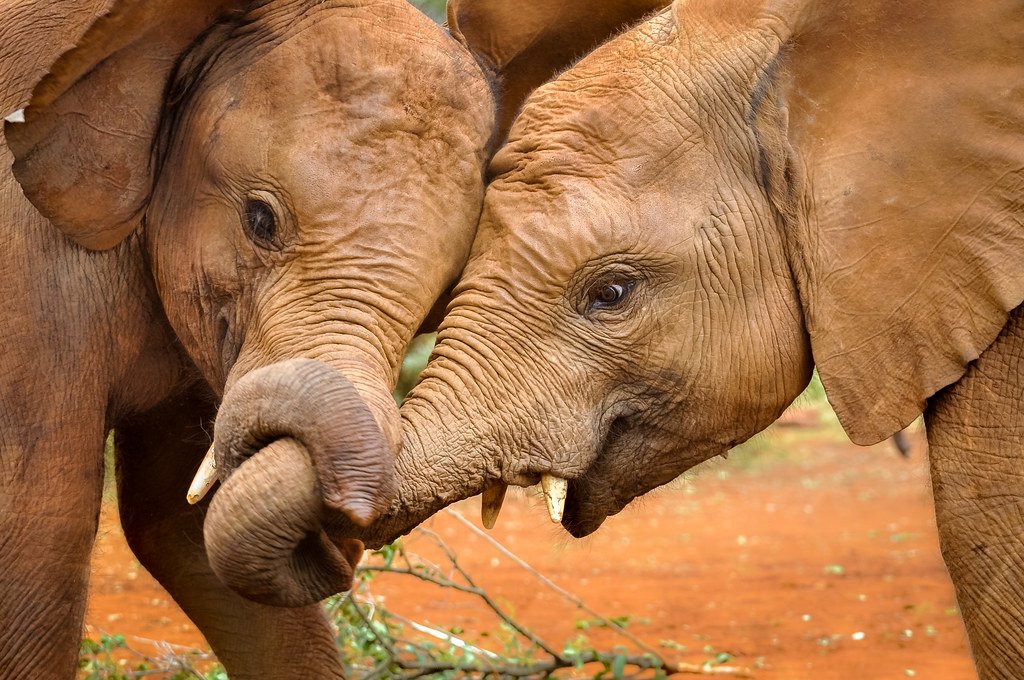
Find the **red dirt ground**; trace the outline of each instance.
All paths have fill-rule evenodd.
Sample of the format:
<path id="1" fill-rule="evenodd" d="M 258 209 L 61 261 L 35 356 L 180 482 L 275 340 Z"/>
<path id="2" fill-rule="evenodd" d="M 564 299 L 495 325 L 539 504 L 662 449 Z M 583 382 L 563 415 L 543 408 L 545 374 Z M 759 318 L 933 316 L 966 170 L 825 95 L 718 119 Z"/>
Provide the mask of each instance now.
<path id="1" fill-rule="evenodd" d="M 548 521 L 536 492 L 511 490 L 492 536 L 564 588 L 606 616 L 631 615 L 639 619 L 629 630 L 656 648 L 666 639 L 677 649 L 660 648 L 668 658 L 700 663 L 725 650 L 735 658 L 728 663 L 753 667 L 756 678 L 787 680 L 877 680 L 909 677 L 956 680 L 975 679 L 960 617 L 937 544 L 923 435 L 914 434 L 915 449 L 908 461 L 900 458 L 888 442 L 865 450 L 847 442 L 826 417 L 823 425 L 773 428 L 726 461 L 716 461 L 612 517 L 595 536 L 577 542 Z M 110 509 L 106 509 L 95 555 L 88 619 L 93 636 L 98 630 L 203 647 L 200 634 L 129 554 Z M 462 565 L 520 620 L 557 646 L 577 635 L 575 620 L 588 618 L 444 512 L 427 524 L 456 550 Z M 496 620 L 481 606 L 457 594 L 407 578 L 389 575 L 374 579 L 373 590 L 392 609 L 412 619 L 445 628 L 461 626 L 471 640 L 479 630 L 495 630 Z M 476 498 L 455 507 L 479 526 Z M 427 539 L 415 535 L 406 540 L 409 551 L 429 551 Z M 623 642 L 591 630 L 592 640 L 604 646 Z"/>

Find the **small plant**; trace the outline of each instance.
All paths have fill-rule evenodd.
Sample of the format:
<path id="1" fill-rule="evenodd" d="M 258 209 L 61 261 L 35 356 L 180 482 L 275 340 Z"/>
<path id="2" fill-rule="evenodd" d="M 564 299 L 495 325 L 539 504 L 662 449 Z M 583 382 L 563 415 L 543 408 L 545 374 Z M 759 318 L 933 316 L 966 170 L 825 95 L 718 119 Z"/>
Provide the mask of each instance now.
<path id="1" fill-rule="evenodd" d="M 124 649 L 126 645 L 124 635 L 102 635 L 98 642 L 88 638 L 83 639 L 80 645 L 80 656 L 79 667 L 83 672 L 82 677 L 86 680 L 96 680 L 108 678 L 121 678 L 120 669 L 114 655 L 115 651 Z"/>
<path id="2" fill-rule="evenodd" d="M 197 669 L 194 663 L 212 659 L 211 653 L 174 646 L 164 642 L 155 643 L 159 651 L 157 656 L 147 655 L 129 646 L 124 635 L 103 633 L 97 641 L 88 636 L 80 643 L 79 666 L 79 680 L 133 680 L 145 677 L 159 677 L 168 680 L 228 680 L 227 674 L 219 664 L 211 663 L 210 668 L 204 672 Z"/>
<path id="3" fill-rule="evenodd" d="M 566 592 L 450 507 L 445 511 L 503 555 L 586 615 L 575 623 L 579 635 L 558 647 L 543 639 L 501 605 L 464 570 L 452 548 L 434 532 L 421 526 L 413 533 L 438 548 L 443 558 L 443 567 L 410 552 L 401 540 L 375 552 L 357 571 L 353 590 L 327 600 L 326 609 L 337 630 L 338 651 L 348 677 L 354 680 L 409 680 L 428 677 L 434 680 L 520 678 L 594 678 L 598 680 L 661 679 L 678 674 L 749 676 L 749 669 L 727 665 L 732 655 L 705 648 L 711 658 L 700 664 L 671 662 L 626 629 L 650 621 L 630 616 L 602 616 L 571 593 Z M 81 643 L 80 676 L 83 680 L 129 680 L 150 676 L 181 680 L 228 680 L 224 669 L 213 662 L 212 654 L 157 642 L 158 656 L 146 655 L 131 647 L 123 635 L 102 635 L 97 642 L 88 637 Z M 371 590 L 376 578 L 384 574 L 417 579 L 438 588 L 457 591 L 475 598 L 497 617 L 497 628 L 479 633 L 479 640 L 468 640 L 462 628 L 430 626 L 404 617 L 386 608 Z M 593 629 L 611 630 L 631 646 L 615 645 L 608 649 L 597 649 L 584 632 Z M 679 651 L 686 648 L 673 641 L 661 641 L 661 648 Z"/>
<path id="4" fill-rule="evenodd" d="M 581 632 L 594 628 L 611 629 L 639 650 L 639 654 L 620 644 L 604 651 L 595 647 L 583 632 L 559 648 L 544 640 L 495 601 L 460 564 L 456 554 L 442 538 L 423 526 L 415 531 L 439 549 L 446 562 L 442 567 L 408 551 L 401 541 L 374 552 L 372 558 L 357 570 L 357 584 L 350 593 L 331 599 L 327 608 L 338 629 L 339 648 L 349 676 L 366 680 L 382 678 L 528 678 L 589 677 L 602 680 L 659 679 L 678 674 L 749 676 L 749 669 L 725 665 L 732 657 L 726 653 L 718 653 L 702 664 L 672 663 L 626 630 L 629 625 L 648 622 L 631 616 L 605 617 L 590 609 L 578 598 L 560 588 L 455 511 L 448 508 L 450 514 L 504 555 L 588 615 L 575 623 Z M 372 593 L 373 578 L 384 573 L 419 579 L 440 588 L 454 590 L 475 597 L 498 618 L 498 629 L 479 634 L 490 645 L 465 639 L 460 628 L 442 629 L 411 621 L 387 609 Z"/>

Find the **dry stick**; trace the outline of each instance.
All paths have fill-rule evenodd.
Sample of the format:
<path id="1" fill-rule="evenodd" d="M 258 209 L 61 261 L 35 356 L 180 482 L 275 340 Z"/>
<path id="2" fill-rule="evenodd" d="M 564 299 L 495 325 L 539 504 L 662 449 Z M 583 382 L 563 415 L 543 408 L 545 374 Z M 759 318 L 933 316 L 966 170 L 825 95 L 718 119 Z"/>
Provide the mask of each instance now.
<path id="1" fill-rule="evenodd" d="M 574 667 L 575 663 L 564 659 L 554 658 L 523 665 L 511 665 L 500 667 L 477 664 L 459 665 L 456 669 L 452 664 L 444 662 L 422 662 L 397 659 L 396 663 L 404 669 L 414 671 L 413 675 L 405 676 L 406 680 L 444 671 L 457 670 L 469 673 L 477 673 L 484 676 L 495 675 L 502 677 L 536 677 L 539 673 L 547 674 L 559 669 Z M 625 664 L 647 670 L 653 670 L 661 667 L 652 659 L 646 656 L 636 657 L 625 656 Z M 581 662 L 585 664 L 605 661 L 608 657 L 592 652 L 587 652 L 580 655 Z"/>
<path id="2" fill-rule="evenodd" d="M 427 626 L 402 616 L 394 612 L 390 612 L 391 617 L 407 625 L 417 631 L 448 643 L 454 647 L 477 655 L 486 658 L 496 661 L 501 659 L 500 655 L 483 648 L 474 645 L 462 639 L 457 636 L 439 629 Z"/>
<path id="3" fill-rule="evenodd" d="M 657 651 L 629 632 L 620 624 L 606 618 L 586 605 L 581 599 L 559 586 L 491 536 L 480 529 L 457 511 L 449 507 L 445 511 L 486 541 L 492 546 L 519 566 L 530 573 L 544 585 L 589 615 L 599 620 L 635 644 L 641 649 L 655 655 L 660 655 Z"/>
<path id="4" fill-rule="evenodd" d="M 422 670 L 421 663 L 405 661 L 394 645 L 395 641 L 387 632 L 383 636 L 376 631 L 355 597 L 351 597 L 358 615 L 366 627 L 383 646 L 389 655 L 389 659 L 377 665 L 363 680 L 370 680 L 379 676 L 393 663 L 407 670 Z M 453 635 L 422 625 L 391 612 L 391 616 L 406 623 L 415 629 L 430 635 L 440 638 L 461 649 L 494 659 L 501 658 L 488 650 L 477 647 Z M 390 568 L 363 568 L 368 571 L 388 571 L 416 576 L 441 587 L 453 588 L 479 596 L 481 591 L 477 588 L 465 588 L 447 579 L 436 578 L 410 570 Z M 493 665 L 487 665 L 488 672 L 497 672 Z M 411 565 L 406 556 L 405 562 Z M 419 677 L 418 673 L 411 677 Z"/>
<path id="5" fill-rule="evenodd" d="M 362 680 L 370 680 L 379 676 L 388 669 L 391 664 L 396 661 L 398 657 L 398 653 L 394 646 L 394 640 L 386 630 L 383 636 L 374 628 L 370 620 L 363 611 L 358 600 L 350 592 L 348 597 L 352 601 L 354 609 L 366 628 L 385 649 L 388 655 L 388 659 L 377 664 Z"/>
<path id="6" fill-rule="evenodd" d="M 424 565 L 427 569 L 417 569 L 405 551 L 400 552 L 406 567 L 364 565 L 358 568 L 363 571 L 397 573 L 411 576 L 444 588 L 449 588 L 479 597 L 502 620 L 535 646 L 548 654 L 551 659 L 530 664 L 498 667 L 489 663 L 458 664 L 404 659 L 373 630 L 361 609 L 357 606 L 361 618 L 375 637 L 383 643 L 391 656 L 391 663 L 413 673 L 402 677 L 406 680 L 411 680 L 447 670 L 455 670 L 487 676 L 496 674 L 505 677 L 529 677 L 582 663 L 607 662 L 616 656 L 589 650 L 567 659 L 556 652 L 541 639 L 506 614 L 472 578 L 459 563 L 457 557 L 444 540 L 433 531 L 420 527 L 416 530 L 431 540 L 442 550 L 454 569 L 466 580 L 467 585 L 460 584 L 445 576 L 440 568 L 432 563 Z M 749 670 L 741 667 L 699 665 L 682 662 L 667 664 L 657 652 L 631 635 L 623 631 L 622 627 L 594 612 L 580 600 L 555 584 L 492 538 L 483 533 L 454 510 L 450 513 L 508 557 L 532 573 L 547 586 L 648 651 L 644 656 L 623 656 L 625 664 L 641 670 L 627 677 L 638 677 L 645 670 L 660 668 L 671 674 L 727 675 L 735 677 L 751 677 Z M 381 663 L 364 679 L 377 678 L 388 666 Z"/>
<path id="7" fill-rule="evenodd" d="M 492 611 L 508 625 L 533 644 L 547 653 L 551 659 L 532 663 L 500 666 L 490 662 L 478 663 L 453 664 L 449 662 L 428 662 L 402 658 L 394 647 L 391 639 L 385 640 L 375 631 L 355 599 L 357 612 L 367 628 L 385 647 L 391 659 L 376 666 L 363 680 L 370 680 L 378 677 L 392 664 L 413 672 L 404 679 L 411 680 L 447 670 L 457 670 L 468 673 L 476 673 L 486 677 L 490 675 L 519 678 L 547 674 L 557 669 L 574 667 L 578 663 L 590 663 L 607 661 L 610 656 L 590 651 L 567 658 L 555 652 L 540 638 L 508 616 L 489 596 L 485 591 L 475 584 L 470 576 L 458 563 L 457 558 L 444 541 L 432 531 L 420 527 L 419 531 L 435 542 L 452 564 L 453 568 L 466 579 L 469 585 L 462 585 L 448 578 L 412 568 L 407 556 L 404 560 L 411 568 L 363 566 L 358 568 L 367 571 L 396 573 L 413 576 L 429 583 L 474 595 L 483 600 Z M 625 664 L 644 670 L 659 668 L 665 664 L 657 654 L 640 656 L 622 656 Z M 446 636 L 470 647 L 476 648 L 453 636 Z M 494 655 L 486 650 L 478 650 L 489 655 Z"/>
<path id="8" fill-rule="evenodd" d="M 421 580 L 431 583 L 440 587 L 452 589 L 479 597 L 483 594 L 482 590 L 478 588 L 464 585 L 451 581 L 446 578 L 439 578 L 423 572 L 399 567 L 390 567 L 371 565 L 362 565 L 358 567 L 358 571 L 389 573 L 412 576 Z"/>
<path id="9" fill-rule="evenodd" d="M 654 650 L 628 633 L 619 625 L 603 617 L 587 607 L 581 600 L 559 587 L 494 540 L 484 534 L 456 511 L 449 509 L 452 515 L 456 515 L 477 533 L 487 538 L 505 554 L 509 555 L 539 577 L 544 582 L 583 609 L 636 643 L 648 653 L 643 656 L 623 656 L 626 664 L 642 669 L 662 668 L 670 672 L 706 675 L 731 675 L 737 677 L 750 677 L 750 671 L 742 667 L 700 665 L 680 662 L 670 665 Z M 595 652 L 586 652 L 569 661 L 547 647 L 539 637 L 527 634 L 519 624 L 504 614 L 490 598 L 485 591 L 477 586 L 468 573 L 459 564 L 455 555 L 444 540 L 431 530 L 419 526 L 418 531 L 434 541 L 459 573 L 494 612 L 534 644 L 548 653 L 555 665 L 549 669 L 546 662 L 540 662 L 540 667 L 532 665 L 521 670 L 528 675 L 527 669 L 550 671 L 556 669 L 574 666 L 576 662 L 589 663 L 607 660 L 608 656 Z"/>
<path id="10" fill-rule="evenodd" d="M 153 665 L 154 669 L 132 671 L 129 677 L 137 678 L 160 673 L 165 674 L 172 669 L 185 673 L 199 680 L 204 680 L 203 676 L 194 668 L 184 655 L 191 654 L 201 659 L 208 659 L 210 654 L 189 646 L 175 644 L 164 641 L 155 640 L 139 636 L 132 636 L 132 639 L 152 645 L 158 650 L 164 649 L 162 656 L 152 657 L 128 645 L 126 639 L 123 645 L 123 649 L 140 658 L 145 662 Z M 102 635 L 110 635 L 104 629 L 95 628 Z"/>
<path id="11" fill-rule="evenodd" d="M 486 591 L 478 587 L 469 574 L 459 564 L 456 556 L 442 539 L 431 530 L 420 527 L 420 532 L 432 539 L 443 551 L 452 565 L 471 587 L 478 591 L 478 595 L 489 608 L 506 623 L 535 646 L 541 649 L 550 656 L 559 661 L 565 660 L 561 655 L 531 630 L 518 623 L 494 602 Z"/>
<path id="12" fill-rule="evenodd" d="M 559 586 L 491 536 L 476 526 L 455 509 L 448 507 L 443 510 L 456 519 L 474 533 L 483 539 L 502 554 L 533 575 L 544 585 L 618 633 L 635 644 L 641 649 L 661 660 L 661 655 L 653 648 L 629 632 L 620 624 L 604 617 L 586 605 L 581 599 Z M 708 666 L 683 662 L 677 662 L 671 665 L 666 664 L 666 669 L 679 673 L 685 673 L 711 675 L 732 675 L 738 677 L 752 677 L 751 670 L 745 667 L 723 666 Z"/>
<path id="13" fill-rule="evenodd" d="M 478 587 L 465 585 L 455 582 L 444 576 L 436 576 L 428 572 L 411 568 L 393 567 L 370 565 L 362 565 L 358 567 L 358 571 L 398 574 L 414 577 L 442 588 L 446 588 L 475 596 L 487 602 L 489 599 L 484 591 Z M 494 654 L 486 650 L 478 648 L 454 636 L 445 635 L 452 640 L 458 640 L 458 646 L 464 645 L 484 655 Z M 503 611 L 495 610 L 496 614 L 511 626 L 518 629 L 516 622 L 508 617 Z M 390 611 L 391 616 L 415 624 L 415 623 Z M 530 638 L 524 632 L 524 637 Z M 380 639 L 371 628 L 376 637 Z"/>

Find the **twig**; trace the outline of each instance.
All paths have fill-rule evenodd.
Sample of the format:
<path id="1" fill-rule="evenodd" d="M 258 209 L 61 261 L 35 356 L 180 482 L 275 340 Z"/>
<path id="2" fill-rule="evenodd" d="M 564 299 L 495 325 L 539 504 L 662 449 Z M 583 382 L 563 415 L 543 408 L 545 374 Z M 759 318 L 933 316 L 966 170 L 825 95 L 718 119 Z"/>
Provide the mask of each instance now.
<path id="1" fill-rule="evenodd" d="M 544 585 L 586 613 L 599 621 L 656 658 L 661 659 L 660 653 L 627 630 L 624 626 L 603 616 L 588 606 L 579 598 L 555 583 L 487 533 L 483 531 L 455 509 L 448 507 L 443 510 L 516 564 L 530 573 Z M 753 677 L 750 669 L 743 667 L 718 665 L 714 666 L 681 662 L 666 664 L 663 668 L 674 673 L 683 673 L 707 675 L 731 675 L 735 677 Z"/>
<path id="2" fill-rule="evenodd" d="M 478 591 L 480 599 L 503 621 L 523 637 L 555 659 L 560 661 L 564 660 L 560 653 L 555 650 L 531 630 L 516 621 L 501 608 L 489 595 L 486 591 L 478 587 L 468 573 L 459 564 L 456 556 L 442 539 L 434 532 L 420 526 L 420 531 L 431 539 L 441 548 L 452 565 L 471 587 Z"/>
<path id="3" fill-rule="evenodd" d="M 483 648 L 471 644 L 454 635 L 441 630 L 424 625 L 392 612 L 391 616 L 417 631 L 448 643 L 457 648 L 494 660 L 501 660 L 500 655 Z"/>
<path id="4" fill-rule="evenodd" d="M 200 659 L 209 659 L 212 654 L 190 647 L 133 635 L 131 640 L 145 643 L 155 647 L 157 651 L 161 653 L 157 656 L 151 656 L 129 645 L 126 638 L 122 636 L 123 642 L 117 647 L 139 658 L 154 668 L 129 671 L 125 677 L 138 678 L 160 674 L 164 675 L 171 670 L 178 671 L 198 680 L 204 680 L 203 675 L 196 670 L 185 655 L 192 655 Z M 99 628 L 94 629 L 102 636 L 110 636 L 107 632 Z"/>
<path id="5" fill-rule="evenodd" d="M 578 664 L 607 663 L 618 655 L 603 654 L 595 652 L 584 652 L 572 659 L 558 659 L 554 658 L 537 661 L 533 663 L 508 665 L 497 668 L 488 664 L 471 663 L 463 664 L 454 664 L 441 661 L 426 662 L 399 658 L 395 660 L 395 664 L 404 670 L 414 671 L 414 674 L 405 676 L 406 680 L 446 671 L 457 670 L 464 673 L 478 674 L 485 677 L 489 674 L 504 677 L 523 678 L 546 675 L 560 669 L 572 668 Z M 625 664 L 642 670 L 640 671 L 662 669 L 670 674 L 685 673 L 704 675 L 727 675 L 744 678 L 752 677 L 746 669 L 734 667 L 687 664 L 664 666 L 659 658 L 647 655 L 622 657 Z"/>
<path id="6" fill-rule="evenodd" d="M 442 551 L 454 570 L 466 583 L 459 583 L 443 573 L 440 567 L 417 556 L 418 563 L 414 563 L 403 547 L 396 554 L 406 566 L 389 566 L 367 565 L 358 567 L 363 571 L 397 573 L 478 597 L 507 625 L 549 657 L 532 662 L 510 662 L 504 666 L 496 663 L 501 657 L 441 631 L 424 627 L 394 613 L 387 614 L 422 632 L 443 639 L 453 646 L 486 657 L 479 661 L 469 662 L 462 659 L 452 661 L 436 660 L 428 658 L 409 658 L 397 652 L 394 647 L 385 645 L 390 657 L 387 663 L 380 663 L 364 680 L 378 678 L 388 667 L 409 671 L 402 680 L 410 680 L 448 671 L 484 677 L 509 678 L 545 677 L 554 671 L 591 663 L 611 664 L 618 657 L 625 665 L 638 669 L 624 678 L 640 678 L 649 671 L 660 668 L 670 675 L 684 674 L 744 677 L 752 677 L 749 668 L 681 662 L 668 664 L 658 652 L 629 633 L 619 624 L 604 617 L 588 607 L 579 598 L 564 590 L 499 543 L 479 530 L 456 511 L 448 510 L 452 515 L 555 592 L 647 652 L 640 656 L 626 656 L 587 650 L 572 654 L 559 654 L 541 638 L 507 614 L 459 563 L 457 556 L 440 536 L 428 529 L 420 527 L 416 531 L 429 539 Z M 377 639 L 383 642 L 356 603 L 360 616 Z M 424 649 L 415 643 L 401 642 L 412 647 Z"/>
<path id="7" fill-rule="evenodd" d="M 608 619 L 589 607 L 579 598 L 555 583 L 491 536 L 477 527 L 460 513 L 449 506 L 445 511 L 477 535 L 482 538 L 503 555 L 531 574 L 544 585 L 592 617 L 596 618 L 644 651 L 659 656 L 657 651 L 631 633 L 623 625 Z"/>
<path id="8" fill-rule="evenodd" d="M 476 587 L 463 585 L 445 578 L 443 579 L 435 577 L 424 571 L 399 567 L 389 567 L 374 565 L 360 565 L 356 571 L 388 573 L 398 574 L 411 576 L 444 588 L 449 588 L 477 596 L 481 596 L 484 592 Z"/>

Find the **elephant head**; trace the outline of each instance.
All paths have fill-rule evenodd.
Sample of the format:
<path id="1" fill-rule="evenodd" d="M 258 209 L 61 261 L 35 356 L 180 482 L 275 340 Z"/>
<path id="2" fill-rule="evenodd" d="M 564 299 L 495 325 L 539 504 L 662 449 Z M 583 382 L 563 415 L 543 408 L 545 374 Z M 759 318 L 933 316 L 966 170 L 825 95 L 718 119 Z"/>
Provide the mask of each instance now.
<path id="1" fill-rule="evenodd" d="M 219 576 L 248 597 L 281 604 L 303 604 L 347 587 L 359 546 L 320 532 L 321 515 L 342 514 L 363 525 L 388 506 L 394 491 L 393 458 L 401 444 L 397 410 L 390 394 L 405 347 L 466 260 L 481 206 L 486 150 L 494 128 L 494 97 L 482 70 L 465 47 L 403 0 L 319 0 L 254 2 L 175 0 L 168 2 L 115 2 L 37 86 L 21 123 L 8 122 L 5 137 L 15 157 L 14 172 L 29 199 L 78 249 L 80 259 L 117 252 L 150 274 L 153 317 L 150 350 L 184 357 L 177 385 L 197 374 L 223 399 L 215 446 L 225 475 L 248 456 L 267 448 L 266 487 L 233 483 L 207 517 L 208 548 Z M 316 476 L 302 478 L 317 499 L 294 503 L 271 462 L 284 456 L 284 466 L 314 467 Z M 161 385 L 138 384 L 133 397 L 159 401 Z M 274 532 L 280 523 L 311 523 L 286 541 Z"/>
<path id="2" fill-rule="evenodd" d="M 1024 295 L 1022 197 L 1024 193 L 1024 49 L 1018 3 L 846 2 L 682 1 L 597 49 L 530 97 L 494 159 L 479 232 L 422 381 L 402 406 L 406 442 L 399 464 L 404 489 L 380 535 L 390 537 L 446 504 L 487 489 L 485 501 L 498 502 L 507 484 L 528 485 L 544 479 L 553 513 L 574 536 L 585 536 L 634 498 L 758 433 L 804 388 L 816 364 L 832 404 L 853 441 L 872 444 L 911 422 L 931 395 L 954 381 L 995 337 Z"/>

